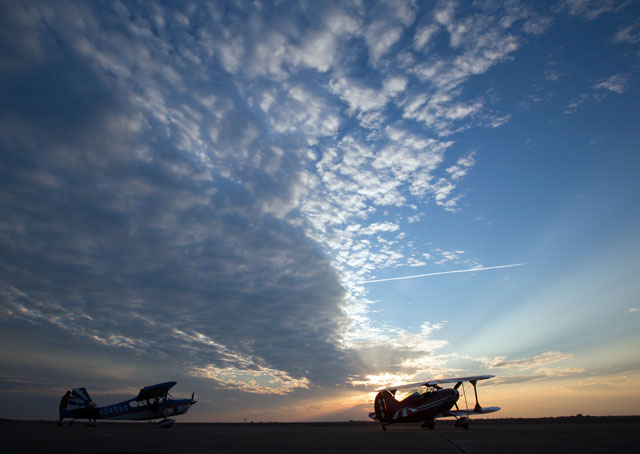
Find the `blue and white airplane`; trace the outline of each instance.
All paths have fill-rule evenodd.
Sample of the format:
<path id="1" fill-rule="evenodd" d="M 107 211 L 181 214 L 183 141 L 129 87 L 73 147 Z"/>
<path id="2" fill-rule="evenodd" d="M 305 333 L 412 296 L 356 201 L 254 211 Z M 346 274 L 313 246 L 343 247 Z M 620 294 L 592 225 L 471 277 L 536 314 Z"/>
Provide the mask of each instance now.
<path id="1" fill-rule="evenodd" d="M 162 418 L 157 424 L 164 428 L 172 427 L 175 420 L 168 417 L 184 414 L 196 403 L 193 392 L 190 399 L 174 399 L 168 392 L 176 384 L 175 380 L 145 387 L 141 389 L 137 396 L 119 403 L 100 407 L 96 406 L 91 397 L 85 388 L 77 388 L 72 391 L 64 418 L 71 418 L 70 425 L 77 419 L 88 419 L 90 423 L 98 419 L 107 420 L 150 420 Z"/>

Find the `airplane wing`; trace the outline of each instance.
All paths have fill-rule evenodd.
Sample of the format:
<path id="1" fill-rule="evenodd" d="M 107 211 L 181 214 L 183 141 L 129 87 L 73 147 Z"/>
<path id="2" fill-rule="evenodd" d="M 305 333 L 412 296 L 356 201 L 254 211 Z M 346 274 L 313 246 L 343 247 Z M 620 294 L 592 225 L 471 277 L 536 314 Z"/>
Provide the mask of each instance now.
<path id="1" fill-rule="evenodd" d="M 461 410 L 447 411 L 442 413 L 443 417 L 449 416 L 453 416 L 460 417 L 458 416 L 478 415 L 495 412 L 500 410 L 500 407 L 483 407 L 478 410 Z"/>
<path id="2" fill-rule="evenodd" d="M 474 376 L 451 378 L 439 379 L 426 381 L 403 385 L 389 387 L 382 389 L 377 390 L 377 392 L 384 391 L 392 391 L 400 389 L 417 387 L 420 386 L 431 386 L 439 384 L 453 383 L 475 381 L 484 380 L 489 379 L 494 377 L 494 375 L 481 375 L 479 376 Z"/>
<path id="3" fill-rule="evenodd" d="M 158 397 L 165 396 L 171 388 L 178 383 L 174 381 L 171 381 L 145 387 L 141 389 L 137 397 L 137 400 L 143 400 L 150 399 Z"/>

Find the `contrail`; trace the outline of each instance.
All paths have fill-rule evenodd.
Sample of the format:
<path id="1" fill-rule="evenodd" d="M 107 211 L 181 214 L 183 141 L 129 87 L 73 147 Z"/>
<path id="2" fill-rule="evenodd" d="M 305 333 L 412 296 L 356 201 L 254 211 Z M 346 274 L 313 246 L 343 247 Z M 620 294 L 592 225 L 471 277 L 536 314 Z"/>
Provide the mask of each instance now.
<path id="1" fill-rule="evenodd" d="M 523 266 L 526 263 L 518 263 L 516 264 L 511 264 L 495 266 L 475 268 L 459 270 L 455 270 L 423 274 L 398 277 L 381 279 L 371 280 L 360 282 L 360 284 L 365 284 L 381 282 L 398 280 L 411 279 L 439 275 L 470 272 L 491 270 Z"/>

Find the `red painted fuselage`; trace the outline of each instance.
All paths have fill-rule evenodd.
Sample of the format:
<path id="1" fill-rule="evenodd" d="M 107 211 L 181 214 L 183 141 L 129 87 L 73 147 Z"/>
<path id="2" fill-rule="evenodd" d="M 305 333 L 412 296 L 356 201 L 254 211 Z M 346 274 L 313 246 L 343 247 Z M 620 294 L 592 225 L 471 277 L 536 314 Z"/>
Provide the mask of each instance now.
<path id="1" fill-rule="evenodd" d="M 460 396 L 456 389 L 440 389 L 442 390 L 431 391 L 423 393 L 413 393 L 399 402 L 390 391 L 383 390 L 378 393 L 375 399 L 374 405 L 375 413 L 375 419 L 385 424 L 412 422 L 429 422 L 451 409 L 455 404 Z"/>

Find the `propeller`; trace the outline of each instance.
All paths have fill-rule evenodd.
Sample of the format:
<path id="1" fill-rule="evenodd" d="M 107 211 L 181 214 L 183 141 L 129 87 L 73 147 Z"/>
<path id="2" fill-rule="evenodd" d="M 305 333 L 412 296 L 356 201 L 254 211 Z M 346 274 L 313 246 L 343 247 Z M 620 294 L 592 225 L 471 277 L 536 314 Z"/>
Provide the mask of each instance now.
<path id="1" fill-rule="evenodd" d="M 453 389 L 456 390 L 464 383 L 461 381 L 459 382 L 457 382 Z M 455 404 L 456 410 L 459 411 L 459 408 L 456 400 Z"/>
<path id="2" fill-rule="evenodd" d="M 195 392 L 192 392 L 191 400 L 190 404 L 192 405 L 196 403 L 197 401 L 194 400 Z"/>

